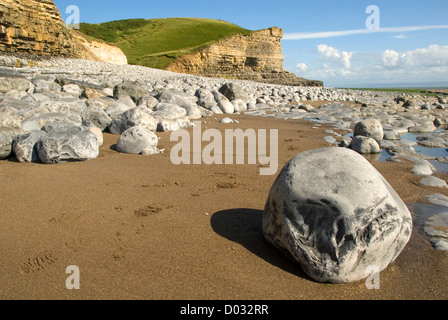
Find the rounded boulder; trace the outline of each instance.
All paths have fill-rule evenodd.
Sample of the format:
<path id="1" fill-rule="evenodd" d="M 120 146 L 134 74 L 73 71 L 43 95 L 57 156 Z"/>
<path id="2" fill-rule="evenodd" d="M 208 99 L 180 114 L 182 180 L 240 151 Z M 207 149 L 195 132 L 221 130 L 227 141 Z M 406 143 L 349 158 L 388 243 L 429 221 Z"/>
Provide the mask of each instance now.
<path id="1" fill-rule="evenodd" d="M 140 154 L 144 149 L 153 148 L 157 147 L 158 143 L 158 138 L 155 133 L 154 133 L 145 127 L 140 126 L 136 126 L 130 128 L 121 134 L 116 146 L 117 150 L 122 153 L 135 154 Z"/>
<path id="2" fill-rule="evenodd" d="M 354 136 L 362 136 L 369 137 L 377 141 L 378 142 L 384 139 L 384 130 L 382 125 L 380 121 L 375 119 L 366 119 L 368 120 L 363 120 L 359 122 L 355 125 L 354 132 Z"/>
<path id="3" fill-rule="evenodd" d="M 412 228 L 412 217 L 407 207 L 389 184 L 381 175 L 364 157 L 352 150 L 345 148 L 326 148 L 306 152 L 296 156 L 284 167 L 272 186 L 262 217 L 263 234 L 266 240 L 281 250 L 300 264 L 303 270 L 317 282 L 344 283 L 359 281 L 370 276 L 367 272 L 372 266 L 382 271 L 398 257 L 410 239 Z"/>

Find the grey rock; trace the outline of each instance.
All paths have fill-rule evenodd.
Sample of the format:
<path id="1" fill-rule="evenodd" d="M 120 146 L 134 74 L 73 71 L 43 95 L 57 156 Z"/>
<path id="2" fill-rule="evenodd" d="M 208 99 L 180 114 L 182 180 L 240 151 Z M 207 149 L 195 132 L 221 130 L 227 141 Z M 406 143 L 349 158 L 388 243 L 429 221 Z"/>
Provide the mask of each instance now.
<path id="1" fill-rule="evenodd" d="M 175 120 L 179 119 L 179 118 L 178 114 L 165 110 L 161 110 L 157 111 L 154 111 L 150 113 L 151 116 L 158 120 Z"/>
<path id="2" fill-rule="evenodd" d="M 227 118 L 223 118 L 220 122 L 220 123 L 225 124 L 239 123 L 239 121 L 226 117 Z"/>
<path id="3" fill-rule="evenodd" d="M 187 111 L 186 109 L 181 107 L 178 105 L 170 103 L 159 103 L 159 104 L 155 106 L 154 110 L 157 111 L 163 111 L 168 112 L 173 114 L 178 118 L 184 117 L 187 116 Z"/>
<path id="4" fill-rule="evenodd" d="M 203 117 L 203 113 L 200 107 L 196 105 L 192 105 L 190 106 L 186 106 L 182 107 L 186 110 L 186 116 L 191 120 L 198 120 L 202 118 Z"/>
<path id="5" fill-rule="evenodd" d="M 240 99 L 236 99 L 231 101 L 231 102 L 234 106 L 234 112 L 243 112 L 247 111 L 247 104 L 244 100 Z"/>
<path id="6" fill-rule="evenodd" d="M 112 120 L 104 110 L 100 108 L 95 106 L 91 106 L 86 109 L 82 114 L 83 121 L 84 121 L 88 120 L 91 124 L 97 127 L 101 130 L 103 131 L 109 126 L 112 121 Z"/>
<path id="7" fill-rule="evenodd" d="M 417 138 L 418 144 L 425 147 L 436 148 L 446 148 L 445 139 L 435 136 L 418 136 Z"/>
<path id="8" fill-rule="evenodd" d="M 106 110 L 107 115 L 112 119 L 113 119 L 119 115 L 131 109 L 135 108 L 135 106 L 130 106 L 127 104 L 120 102 L 116 102 L 108 106 Z"/>
<path id="9" fill-rule="evenodd" d="M 238 85 L 234 83 L 225 83 L 218 91 L 222 94 L 230 101 L 238 99 L 240 99 L 247 103 L 249 99 L 247 93 Z"/>
<path id="10" fill-rule="evenodd" d="M 409 210 L 393 189 L 374 167 L 363 157 L 350 149 L 333 147 L 302 153 L 293 158 L 284 168 L 273 184 L 262 217 L 263 233 L 266 239 L 300 264 L 305 272 L 313 279 L 320 282 L 341 283 L 358 281 L 367 277 L 366 270 L 369 266 L 376 266 L 381 271 L 397 258 L 410 239 L 413 223 Z"/>
<path id="11" fill-rule="evenodd" d="M 23 116 L 18 115 L 16 109 L 9 107 L 2 107 L 4 108 L 0 108 L 0 132 L 9 131 L 20 131 L 22 126 Z"/>
<path id="12" fill-rule="evenodd" d="M 71 122 L 63 121 L 52 121 L 54 122 L 49 122 L 43 126 L 42 126 L 41 130 L 47 133 L 58 133 L 75 134 L 79 133 L 87 129 L 85 127 L 81 125 L 77 125 Z"/>
<path id="13" fill-rule="evenodd" d="M 91 127 L 87 127 L 87 131 L 88 130 L 93 133 L 96 137 L 98 141 L 99 146 L 101 146 L 103 145 L 104 139 L 102 131 L 100 128 L 93 126 Z"/>
<path id="14" fill-rule="evenodd" d="M 420 175 L 427 176 L 431 175 L 434 173 L 432 168 L 431 167 L 430 163 L 426 162 L 419 163 L 414 166 L 411 172 L 416 175 Z"/>
<path id="15" fill-rule="evenodd" d="M 137 107 L 125 112 L 119 115 L 112 120 L 108 128 L 110 133 L 115 134 L 121 134 L 125 131 L 132 127 L 137 126 L 141 126 L 146 128 L 151 131 L 155 131 L 157 129 L 157 125 L 158 121 L 152 116 L 148 113 Z"/>
<path id="16" fill-rule="evenodd" d="M 82 161 L 91 160 L 97 158 L 99 153 L 99 143 L 97 137 L 87 129 L 76 134 L 71 134 L 56 132 L 49 134 L 43 139 L 38 142 L 36 146 L 38 155 L 41 162 L 47 164 L 52 164 L 75 161 Z"/>
<path id="17" fill-rule="evenodd" d="M 117 150 L 122 153 L 136 154 L 140 154 L 145 149 L 157 147 L 158 143 L 158 138 L 156 134 L 144 127 L 139 126 L 135 126 L 123 132 L 118 140 L 117 145 Z"/>
<path id="18" fill-rule="evenodd" d="M 399 140 L 400 138 L 400 134 L 395 130 L 391 130 L 393 131 L 386 131 L 384 134 L 384 140 Z"/>
<path id="19" fill-rule="evenodd" d="M 14 137 L 12 132 L 5 131 L 1 131 L 0 134 L 0 160 L 6 159 L 7 158 L 11 155 L 12 149 L 12 145 Z"/>
<path id="20" fill-rule="evenodd" d="M 27 118 L 33 115 L 39 115 L 45 113 L 71 113 L 76 115 L 80 115 L 87 107 L 85 101 L 77 99 L 71 97 L 67 99 L 53 99 L 41 102 L 38 107 L 32 109 L 22 113 L 23 116 Z"/>
<path id="21" fill-rule="evenodd" d="M 384 134 L 383 127 L 380 121 L 379 121 L 375 119 L 368 119 L 359 122 L 355 125 L 354 132 L 354 136 L 360 136 L 369 137 L 377 141 L 378 142 L 382 140 L 383 140 Z"/>
<path id="22" fill-rule="evenodd" d="M 431 238 L 431 243 L 434 248 L 435 249 L 441 251 L 448 251 L 448 239 L 442 238 L 433 238 L 432 240 Z"/>
<path id="23" fill-rule="evenodd" d="M 423 178 L 420 180 L 420 184 L 427 186 L 441 188 L 448 188 L 447 182 L 444 180 L 437 177 L 432 176 L 428 176 L 428 177 Z"/>
<path id="24" fill-rule="evenodd" d="M 436 131 L 437 129 L 437 127 L 432 123 L 425 123 L 427 124 L 418 125 L 410 127 L 408 129 L 410 133 L 431 133 Z"/>
<path id="25" fill-rule="evenodd" d="M 29 80 L 24 77 L 20 76 L 0 76 L 0 93 L 6 93 L 12 91 L 12 90 L 25 91 L 29 90 L 32 86 L 32 84 Z"/>
<path id="26" fill-rule="evenodd" d="M 216 103 L 217 101 L 218 106 L 224 114 L 233 114 L 235 110 L 235 108 L 233 104 L 223 95 L 219 92 L 215 90 L 212 91 L 212 92 L 214 96 Z"/>
<path id="27" fill-rule="evenodd" d="M 38 142 L 47 136 L 47 132 L 40 130 L 36 131 L 33 131 L 24 135 L 20 135 L 14 139 L 13 146 L 13 152 L 17 160 L 22 163 L 27 162 L 35 162 L 39 161 L 39 158 L 37 152 L 36 146 Z"/>
<path id="28" fill-rule="evenodd" d="M 162 153 L 163 152 L 156 147 L 151 147 L 153 148 L 147 148 L 142 150 L 141 154 L 145 156 L 148 156 Z"/>
<path id="29" fill-rule="evenodd" d="M 312 105 L 308 104 L 302 104 L 298 106 L 299 111 L 300 110 L 303 110 L 307 112 L 308 112 L 314 109 L 314 107 Z"/>
<path id="30" fill-rule="evenodd" d="M 68 122 L 76 126 L 80 126 L 82 123 L 82 119 L 80 115 L 76 115 L 71 113 L 52 112 L 48 113 L 37 114 L 23 120 L 22 123 L 22 129 L 27 132 L 39 130 L 47 124 L 54 122 Z"/>
<path id="31" fill-rule="evenodd" d="M 207 109 L 211 109 L 212 107 L 217 106 L 217 103 L 214 98 L 213 93 L 209 90 L 201 88 L 201 89 L 196 90 L 195 95 L 198 99 L 197 104 Z"/>
<path id="32" fill-rule="evenodd" d="M 54 79 L 50 80 L 43 78 L 39 77 L 32 80 L 32 82 L 34 85 L 34 93 L 44 93 L 53 91 L 58 92 L 60 92 L 62 88 L 59 84 L 54 81 Z"/>
<path id="33" fill-rule="evenodd" d="M 8 107 L 13 108 L 18 111 L 21 111 L 34 108 L 38 106 L 38 103 L 35 101 L 29 101 L 23 98 L 21 99 L 6 97 L 0 103 L 0 108 Z"/>
<path id="34" fill-rule="evenodd" d="M 136 103 L 137 106 L 146 108 L 149 110 L 153 110 L 154 108 L 159 102 L 156 98 L 148 94 L 145 94 L 145 95 L 138 99 Z"/>
<path id="35" fill-rule="evenodd" d="M 431 194 L 433 195 L 428 195 L 424 197 L 431 203 L 436 205 L 448 207 L 448 196 L 446 196 L 442 194 Z"/>
<path id="36" fill-rule="evenodd" d="M 337 140 L 332 136 L 326 136 L 325 138 L 324 136 L 324 141 L 325 139 L 326 143 L 331 144 L 337 144 Z"/>
<path id="37" fill-rule="evenodd" d="M 381 149 L 377 141 L 371 138 L 362 136 L 357 136 L 353 138 L 349 147 L 350 148 L 355 151 L 361 154 L 377 154 L 381 152 Z"/>
<path id="38" fill-rule="evenodd" d="M 162 93 L 155 97 L 159 100 L 159 102 L 163 103 L 174 104 L 180 106 L 196 105 L 198 99 L 196 96 L 188 94 L 178 90 L 164 90 Z"/>
<path id="39" fill-rule="evenodd" d="M 448 250 L 448 212 L 443 212 L 430 217 L 424 222 L 424 232 L 429 236 L 434 238 L 431 239 L 431 243 L 435 249 L 440 250 Z"/>
<path id="40" fill-rule="evenodd" d="M 116 99 L 117 100 L 124 97 L 130 97 L 135 103 L 140 98 L 149 92 L 148 91 L 148 90 L 140 84 L 136 82 L 128 81 L 123 81 L 123 82 L 115 86 L 113 90 L 115 100 Z"/>
<path id="41" fill-rule="evenodd" d="M 189 119 L 187 118 L 180 118 L 175 120 L 171 120 L 163 119 L 158 122 L 157 129 L 158 132 L 171 132 L 190 127 L 192 125 Z"/>
<path id="42" fill-rule="evenodd" d="M 75 97 L 79 97 L 81 96 L 83 91 L 82 90 L 77 84 L 67 84 L 62 87 L 62 92 L 65 92 L 70 94 L 74 96 Z"/>

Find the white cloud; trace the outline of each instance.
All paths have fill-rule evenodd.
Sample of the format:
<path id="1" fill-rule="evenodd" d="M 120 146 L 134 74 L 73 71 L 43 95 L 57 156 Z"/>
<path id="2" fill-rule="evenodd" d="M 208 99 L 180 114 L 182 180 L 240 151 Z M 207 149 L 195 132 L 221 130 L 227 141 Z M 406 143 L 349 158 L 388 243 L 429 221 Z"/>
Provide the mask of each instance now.
<path id="1" fill-rule="evenodd" d="M 340 51 L 337 49 L 330 46 L 323 44 L 321 44 L 317 46 L 317 51 L 328 59 L 336 62 L 343 66 L 344 68 L 349 69 L 350 69 L 351 65 L 351 60 L 353 56 L 353 52 Z"/>
<path id="2" fill-rule="evenodd" d="M 393 50 L 385 50 L 382 55 L 382 61 L 385 67 L 392 67 L 396 66 L 399 60 L 400 54 L 397 52 Z"/>
<path id="3" fill-rule="evenodd" d="M 317 51 L 321 59 L 308 62 L 302 64 L 307 66 L 307 70 L 299 75 L 311 79 L 323 80 L 326 85 L 350 84 L 355 87 L 357 84 L 394 83 L 414 83 L 437 82 L 448 82 L 448 46 L 437 45 L 433 45 L 423 48 L 405 51 L 401 51 L 389 49 L 378 52 L 347 52 L 325 45 L 318 46 Z"/>
<path id="4" fill-rule="evenodd" d="M 301 72 L 305 72 L 309 69 L 308 68 L 307 64 L 303 63 L 298 63 L 296 66 L 297 71 Z"/>
<path id="5" fill-rule="evenodd" d="M 430 45 L 430 47 L 402 52 L 400 53 L 393 50 L 385 50 L 382 55 L 382 61 L 385 67 L 395 67 L 412 70 L 417 70 L 426 71 L 423 69 L 444 67 L 448 67 L 448 46 Z"/>
<path id="6" fill-rule="evenodd" d="M 407 32 L 427 30 L 444 29 L 448 29 L 448 25 L 433 25 L 431 26 L 419 26 L 397 27 L 393 27 L 374 29 L 364 29 L 350 30 L 338 31 L 316 32 L 287 33 L 284 36 L 283 40 L 299 40 L 308 39 L 329 38 L 345 36 L 356 35 L 368 34 L 381 33 L 402 33 Z"/>
<path id="7" fill-rule="evenodd" d="M 393 37 L 396 39 L 405 39 L 409 38 L 406 34 L 402 33 Z"/>

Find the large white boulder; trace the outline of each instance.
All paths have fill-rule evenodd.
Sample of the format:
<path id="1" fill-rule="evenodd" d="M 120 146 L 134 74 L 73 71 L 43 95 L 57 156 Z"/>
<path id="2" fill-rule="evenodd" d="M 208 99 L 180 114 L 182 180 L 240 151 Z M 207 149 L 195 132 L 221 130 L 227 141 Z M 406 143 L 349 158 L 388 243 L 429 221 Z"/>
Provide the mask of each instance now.
<path id="1" fill-rule="evenodd" d="M 38 156 L 42 163 L 51 164 L 73 161 L 80 161 L 91 160 L 97 158 L 99 154 L 99 142 L 97 136 L 89 130 L 84 130 L 78 133 L 72 133 L 54 132 L 50 133 L 44 138 L 37 143 L 36 147 Z"/>
<path id="2" fill-rule="evenodd" d="M 263 232 L 266 240 L 282 250 L 298 262 L 309 276 L 318 282 L 343 283 L 358 281 L 371 275 L 365 272 L 372 266 L 381 271 L 397 258 L 410 239 L 412 228 L 412 217 L 407 207 L 389 184 L 373 166 L 362 156 L 352 150 L 345 148 L 327 148 L 307 152 L 297 155 L 286 165 L 272 186 L 263 215 Z"/>
<path id="3" fill-rule="evenodd" d="M 135 126 L 123 132 L 118 140 L 117 145 L 117 150 L 122 153 L 135 154 L 140 154 L 143 150 L 156 148 L 158 144 L 158 138 L 154 132 L 150 131 L 147 127 L 139 126 Z"/>
<path id="4" fill-rule="evenodd" d="M 382 125 L 380 121 L 375 119 L 367 119 L 359 122 L 355 125 L 354 132 L 354 136 L 362 136 L 369 137 L 377 141 L 378 142 L 384 139 L 384 130 Z"/>

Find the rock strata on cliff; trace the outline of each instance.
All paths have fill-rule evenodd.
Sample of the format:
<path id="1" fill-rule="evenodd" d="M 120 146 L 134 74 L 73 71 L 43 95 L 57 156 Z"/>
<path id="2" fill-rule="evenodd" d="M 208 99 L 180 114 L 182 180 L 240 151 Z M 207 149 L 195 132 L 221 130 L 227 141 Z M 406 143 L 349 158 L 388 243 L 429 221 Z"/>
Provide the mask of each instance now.
<path id="1" fill-rule="evenodd" d="M 283 30 L 277 27 L 267 29 L 253 32 L 247 35 L 243 35 L 239 34 L 228 38 L 223 39 L 192 54 L 185 55 L 178 59 L 167 68 L 167 70 L 176 72 L 185 73 L 203 76 L 256 81 L 266 83 L 299 86 L 323 86 L 323 82 L 300 78 L 291 73 L 284 71 L 283 66 L 284 57 L 282 51 L 281 41 L 283 36 Z"/>
<path id="2" fill-rule="evenodd" d="M 38 56 L 58 56 L 87 59 L 99 61 L 125 63 L 126 58 L 120 49 L 106 44 L 94 43 L 89 42 L 81 36 L 72 32 L 66 26 L 53 0 L 2 0 L 0 4 L 0 52 L 15 54 Z"/>

